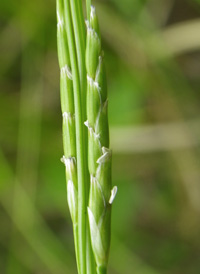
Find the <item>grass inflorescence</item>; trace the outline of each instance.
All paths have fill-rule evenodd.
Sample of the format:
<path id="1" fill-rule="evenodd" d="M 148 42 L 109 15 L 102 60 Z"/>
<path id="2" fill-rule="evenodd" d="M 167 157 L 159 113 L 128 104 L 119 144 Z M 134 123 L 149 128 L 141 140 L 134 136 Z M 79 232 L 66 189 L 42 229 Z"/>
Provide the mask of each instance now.
<path id="1" fill-rule="evenodd" d="M 85 25 L 83 18 L 82 1 L 61 0 L 57 0 L 57 34 L 58 56 L 60 71 L 60 83 L 61 105 L 63 120 L 63 140 L 64 154 L 61 160 L 65 165 L 66 170 L 67 196 L 69 208 L 73 225 L 78 274 L 103 274 L 107 273 L 107 267 L 110 242 L 111 208 L 117 189 L 111 187 L 111 161 L 112 155 L 109 145 L 109 134 L 107 109 L 108 105 L 107 94 L 107 87 L 103 53 L 101 45 L 101 39 L 97 15 L 94 8 L 88 0 L 87 3 L 87 20 Z"/>

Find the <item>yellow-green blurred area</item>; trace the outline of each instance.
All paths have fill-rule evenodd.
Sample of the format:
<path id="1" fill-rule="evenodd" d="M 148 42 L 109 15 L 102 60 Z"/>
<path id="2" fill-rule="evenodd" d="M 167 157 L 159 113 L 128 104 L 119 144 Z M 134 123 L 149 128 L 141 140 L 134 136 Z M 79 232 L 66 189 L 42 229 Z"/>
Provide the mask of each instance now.
<path id="1" fill-rule="evenodd" d="M 107 0 L 94 2 L 99 17 L 106 63 L 109 94 L 109 116 L 111 136 L 111 146 L 113 150 L 113 185 L 118 185 L 118 193 L 113 204 L 112 227 L 112 241 L 109 265 L 109 274 L 200 274 L 200 83 L 200 0 Z M 62 141 L 62 122 L 59 91 L 59 73 L 56 44 L 56 9 L 54 0 L 17 1 L 3 0 L 0 4 L 0 274 L 74 274 L 76 270 L 71 221 L 67 204 L 64 165 L 59 161 L 63 154 Z"/>

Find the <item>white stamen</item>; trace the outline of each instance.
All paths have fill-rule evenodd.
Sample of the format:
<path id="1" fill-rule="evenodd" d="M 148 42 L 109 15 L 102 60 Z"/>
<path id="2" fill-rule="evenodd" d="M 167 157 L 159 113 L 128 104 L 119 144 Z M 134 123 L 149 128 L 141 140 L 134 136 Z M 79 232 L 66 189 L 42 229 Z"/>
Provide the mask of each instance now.
<path id="1" fill-rule="evenodd" d="M 114 200 L 117 193 L 117 186 L 114 186 L 111 191 L 111 195 L 109 200 L 109 204 L 112 204 Z"/>
<path id="2" fill-rule="evenodd" d="M 101 41 L 99 37 L 97 32 L 91 27 L 89 23 L 85 26 L 87 26 L 87 35 L 91 35 L 92 37 L 93 38 L 97 40 L 98 40 L 99 43 L 101 43 Z"/>
<path id="3" fill-rule="evenodd" d="M 105 148 L 107 147 L 102 147 L 102 149 L 103 155 L 98 158 L 97 163 L 100 164 L 104 163 L 110 159 L 111 157 L 112 152 L 111 149 Z"/>
<path id="4" fill-rule="evenodd" d="M 84 123 L 85 126 L 89 129 L 90 128 L 88 120 L 87 119 Z"/>
<path id="5" fill-rule="evenodd" d="M 62 28 L 64 24 L 64 21 L 62 17 L 62 20 L 58 11 L 57 12 L 57 22 L 58 20 L 57 25 L 58 28 Z"/>
<path id="6" fill-rule="evenodd" d="M 72 80 L 72 73 L 68 65 L 65 65 L 65 66 L 61 68 L 61 74 L 66 74 L 69 79 Z"/>
<path id="7" fill-rule="evenodd" d="M 70 158 L 67 158 L 63 155 L 62 159 L 61 157 L 61 162 L 63 162 L 67 170 L 69 168 L 70 164 Z"/>
<path id="8" fill-rule="evenodd" d="M 92 175 L 90 175 L 90 182 L 92 183 L 96 183 L 97 181 L 96 177 L 95 177 Z"/>
<path id="9" fill-rule="evenodd" d="M 62 114 L 64 121 L 66 121 L 70 120 L 75 119 L 75 114 L 73 114 L 69 112 L 65 112 Z"/>
<path id="10" fill-rule="evenodd" d="M 93 83 L 95 86 L 96 87 L 98 88 L 96 89 L 100 89 L 98 82 L 94 81 Z"/>
<path id="11" fill-rule="evenodd" d="M 88 30 L 89 26 L 89 21 L 87 20 L 85 20 L 86 27 Z"/>
<path id="12" fill-rule="evenodd" d="M 73 170 L 76 163 L 76 159 L 75 157 L 71 157 L 67 158 L 64 156 L 61 158 L 61 162 L 63 162 L 66 168 L 66 172 L 70 174 L 72 173 L 72 169 Z"/>
<path id="13" fill-rule="evenodd" d="M 91 5 L 91 10 L 90 15 L 91 19 L 93 19 L 95 14 L 95 7 Z"/>
<path id="14" fill-rule="evenodd" d="M 99 138 L 100 136 L 100 134 L 97 134 L 94 130 L 89 124 L 88 120 L 84 122 L 84 124 L 88 129 L 90 133 L 94 135 L 95 138 Z"/>
<path id="15" fill-rule="evenodd" d="M 95 86 L 98 90 L 99 92 L 101 89 L 97 81 L 95 81 L 88 75 L 87 74 L 87 79 L 89 84 L 91 85 L 89 86 Z"/>
<path id="16" fill-rule="evenodd" d="M 87 74 L 87 79 L 90 85 L 92 85 L 94 80 L 88 75 Z"/>

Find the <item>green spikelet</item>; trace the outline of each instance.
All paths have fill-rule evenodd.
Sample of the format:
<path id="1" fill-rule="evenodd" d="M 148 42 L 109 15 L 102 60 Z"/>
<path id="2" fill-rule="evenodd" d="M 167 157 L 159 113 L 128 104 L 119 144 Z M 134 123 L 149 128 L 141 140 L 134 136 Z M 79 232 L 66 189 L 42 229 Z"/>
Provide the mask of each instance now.
<path id="1" fill-rule="evenodd" d="M 67 38 L 64 21 L 63 4 L 62 0 L 57 0 L 57 37 L 58 57 L 60 69 L 60 81 L 61 103 L 61 107 L 63 118 L 63 137 L 64 155 L 61 160 L 65 165 L 66 169 L 66 173 L 68 196 L 68 200 L 70 212 L 72 219 L 73 223 L 77 223 L 77 181 L 76 160 L 75 125 L 74 104 L 73 91 L 72 76 L 70 66 L 69 52 L 68 49 Z"/>
<path id="2" fill-rule="evenodd" d="M 64 155 L 61 160 L 65 165 L 66 171 L 67 193 L 67 197 L 70 214 L 72 219 L 73 225 L 75 244 L 75 248 L 77 260 L 77 264 L 79 265 L 78 250 L 78 240 L 77 242 L 78 234 L 78 191 L 76 159 L 76 147 L 75 124 L 74 102 L 73 89 L 72 76 L 70 62 L 67 37 L 64 19 L 63 0 L 57 0 L 56 4 L 57 6 L 57 38 L 58 58 L 60 70 L 60 87 L 61 107 L 63 119 L 63 139 Z"/>
<path id="3" fill-rule="evenodd" d="M 97 274 L 106 274 L 110 242 L 111 207 L 117 190 L 116 186 L 111 190 L 111 160 L 112 156 L 109 147 L 109 139 L 108 120 L 107 107 L 108 103 L 107 98 L 107 90 L 105 70 L 103 57 L 103 53 L 101 49 L 101 41 L 98 22 L 94 7 L 91 6 L 90 19 L 87 23 L 86 63 L 87 73 L 87 120 L 85 124 L 88 128 L 88 164 L 90 176 L 90 190 L 88 212 L 91 240 L 93 250 L 97 266 Z"/>

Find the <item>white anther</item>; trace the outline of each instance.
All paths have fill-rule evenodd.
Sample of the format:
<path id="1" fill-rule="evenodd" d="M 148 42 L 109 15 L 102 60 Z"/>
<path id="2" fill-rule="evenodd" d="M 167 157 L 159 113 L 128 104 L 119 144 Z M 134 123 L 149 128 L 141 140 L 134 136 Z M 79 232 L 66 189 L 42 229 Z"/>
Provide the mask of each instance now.
<path id="1" fill-rule="evenodd" d="M 97 39 L 100 44 L 101 42 L 101 41 L 97 32 L 91 27 L 89 23 L 88 24 L 87 26 L 86 24 L 87 28 L 87 34 L 92 36 L 93 38 Z"/>
<path id="2" fill-rule="evenodd" d="M 71 157 L 67 158 L 64 156 L 61 158 L 61 162 L 63 162 L 66 168 L 66 172 L 70 174 L 71 174 L 72 171 L 76 163 L 76 159 L 75 157 Z"/>
<path id="3" fill-rule="evenodd" d="M 94 17 L 95 11 L 95 7 L 91 5 L 91 9 L 90 16 L 92 20 Z"/>
<path id="4" fill-rule="evenodd" d="M 104 163 L 110 159 L 111 157 L 112 151 L 109 149 L 105 147 L 102 147 L 102 151 L 103 155 L 98 158 L 97 163 L 100 164 Z"/>
<path id="5" fill-rule="evenodd" d="M 97 81 L 94 81 L 93 83 L 95 87 L 99 90 L 101 89 Z"/>
<path id="6" fill-rule="evenodd" d="M 86 27 L 88 30 L 89 26 L 89 21 L 87 20 L 85 20 Z"/>
<path id="7" fill-rule="evenodd" d="M 90 128 L 88 120 L 87 119 L 84 123 L 85 126 L 89 129 Z"/>
<path id="8" fill-rule="evenodd" d="M 70 162 L 70 158 L 67 158 L 63 155 L 62 159 L 61 157 L 61 162 L 63 162 L 67 170 L 69 168 Z"/>
<path id="9" fill-rule="evenodd" d="M 73 114 L 69 112 L 65 112 L 62 114 L 64 121 L 72 120 L 70 119 L 75 119 L 75 114 Z"/>
<path id="10" fill-rule="evenodd" d="M 96 183 L 97 181 L 96 177 L 92 175 L 90 175 L 90 182 L 92 183 Z"/>
<path id="11" fill-rule="evenodd" d="M 112 204 L 114 200 L 117 193 L 117 186 L 114 186 L 111 191 L 111 195 L 109 200 L 109 204 Z"/>
<path id="12" fill-rule="evenodd" d="M 91 133 L 94 133 L 94 131 L 92 127 L 90 125 L 88 121 L 88 120 L 84 122 L 84 124 L 88 129 Z"/>
<path id="13" fill-rule="evenodd" d="M 65 112 L 62 114 L 63 118 L 67 120 L 69 117 L 69 113 Z"/>
<path id="14" fill-rule="evenodd" d="M 62 20 L 58 11 L 57 12 L 57 22 L 58 20 L 57 26 L 58 28 L 62 28 L 64 24 L 64 21 L 62 17 Z"/>
<path id="15" fill-rule="evenodd" d="M 61 74 L 66 74 L 69 79 L 72 80 L 72 73 L 68 65 L 65 65 L 65 66 L 61 68 Z"/>
<path id="16" fill-rule="evenodd" d="M 94 135 L 95 138 L 99 138 L 100 136 L 100 134 L 97 134 L 94 130 L 89 124 L 88 120 L 84 122 L 84 124 L 88 129 L 90 133 Z"/>
<path id="17" fill-rule="evenodd" d="M 100 134 L 98 134 L 93 131 L 94 136 L 97 140 L 98 139 L 100 138 Z"/>
<path id="18" fill-rule="evenodd" d="M 93 78 L 88 75 L 87 74 L 87 79 L 89 84 L 91 85 L 89 86 L 95 86 L 98 90 L 99 92 L 101 89 L 97 81 L 94 81 Z"/>
<path id="19" fill-rule="evenodd" d="M 87 79 L 90 85 L 93 85 L 93 81 L 95 81 L 88 75 L 87 74 Z"/>

